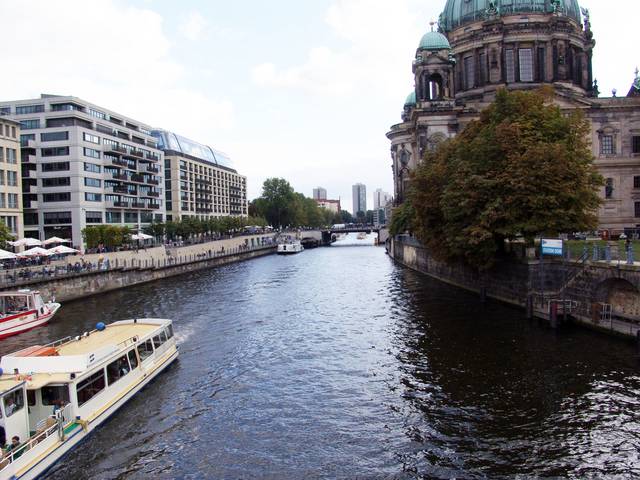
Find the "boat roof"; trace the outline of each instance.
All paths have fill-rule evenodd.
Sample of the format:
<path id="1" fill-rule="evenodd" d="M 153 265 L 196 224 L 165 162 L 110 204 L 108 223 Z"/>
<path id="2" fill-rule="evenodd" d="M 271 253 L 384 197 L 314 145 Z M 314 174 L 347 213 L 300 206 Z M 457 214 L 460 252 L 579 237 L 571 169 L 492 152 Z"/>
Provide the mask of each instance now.
<path id="1" fill-rule="evenodd" d="M 170 324 L 171 320 L 159 319 L 144 319 L 118 322 L 109 325 L 103 330 L 95 330 L 77 337 L 64 339 L 44 346 L 35 345 L 4 356 L 0 362 L 0 366 L 5 373 L 0 379 L 11 378 L 16 378 L 16 369 L 21 376 L 31 377 L 33 382 L 44 382 L 40 375 L 47 375 L 53 377 L 43 384 L 69 380 L 69 373 L 81 373 L 91 368 L 107 358 L 112 357 L 134 345 L 137 341 Z M 0 384 L 0 391 L 6 391 L 4 385 Z M 63 375 L 55 378 L 57 373 Z"/>
<path id="2" fill-rule="evenodd" d="M 37 294 L 40 292 L 39 291 L 27 289 L 23 289 L 25 290 L 9 291 L 4 291 L 0 292 L 0 296 L 8 296 L 27 295 Z"/>

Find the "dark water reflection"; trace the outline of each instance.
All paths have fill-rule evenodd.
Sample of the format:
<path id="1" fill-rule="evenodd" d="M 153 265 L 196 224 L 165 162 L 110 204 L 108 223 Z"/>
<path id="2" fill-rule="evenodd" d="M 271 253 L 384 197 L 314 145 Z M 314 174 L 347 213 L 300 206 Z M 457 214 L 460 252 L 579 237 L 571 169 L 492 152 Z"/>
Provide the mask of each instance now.
<path id="1" fill-rule="evenodd" d="M 481 307 L 475 297 L 394 265 L 379 248 L 367 247 L 312 250 L 293 257 L 270 257 L 186 277 L 151 284 L 65 305 L 51 326 L 2 342 L 2 352 L 90 329 L 97 321 L 146 316 L 173 317 L 181 345 L 181 360 L 133 400 L 49 474 L 50 479 L 95 478 L 485 478 L 521 476 L 607 477 L 640 475 L 639 374 L 632 346 L 574 328 L 556 333 L 523 318 L 522 312 L 494 304 Z"/>

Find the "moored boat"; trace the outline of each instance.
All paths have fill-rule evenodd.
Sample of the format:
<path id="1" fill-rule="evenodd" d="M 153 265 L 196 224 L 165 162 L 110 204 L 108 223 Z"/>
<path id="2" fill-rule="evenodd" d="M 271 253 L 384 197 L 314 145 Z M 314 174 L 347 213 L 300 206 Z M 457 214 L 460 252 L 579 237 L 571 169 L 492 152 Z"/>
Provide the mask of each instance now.
<path id="1" fill-rule="evenodd" d="M 44 302 L 39 292 L 26 289 L 24 290 L 0 292 L 0 339 L 27 331 L 44 324 L 50 321 L 61 306 L 60 304 L 54 301 Z"/>
<path id="2" fill-rule="evenodd" d="M 0 459 L 0 479 L 32 479 L 39 476 L 113 414 L 127 401 L 175 360 L 178 354 L 171 321 L 159 319 L 139 319 L 116 322 L 109 325 L 98 324 L 96 330 L 73 338 L 69 337 L 47 345 L 36 345 L 5 356 L 1 359 L 0 392 L 0 435 L 10 442 L 14 436 L 18 438 L 17 444 Z"/>

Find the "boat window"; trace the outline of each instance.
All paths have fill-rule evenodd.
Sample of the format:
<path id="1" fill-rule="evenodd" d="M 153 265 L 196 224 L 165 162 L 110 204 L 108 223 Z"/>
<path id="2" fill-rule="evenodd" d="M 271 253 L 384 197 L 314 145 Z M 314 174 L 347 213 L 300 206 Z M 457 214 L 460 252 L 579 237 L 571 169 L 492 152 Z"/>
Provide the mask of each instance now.
<path id="1" fill-rule="evenodd" d="M 27 400 L 28 406 L 35 406 L 36 402 L 36 399 L 35 390 L 27 390 Z"/>
<path id="2" fill-rule="evenodd" d="M 164 330 L 161 333 L 153 338 L 154 347 L 157 349 L 164 343 L 168 340 L 164 331 Z"/>
<path id="3" fill-rule="evenodd" d="M 11 417 L 15 413 L 23 408 L 24 408 L 24 395 L 22 390 L 18 389 L 4 395 L 3 400 L 4 406 L 4 410 L 7 417 Z"/>
<path id="4" fill-rule="evenodd" d="M 60 405 L 69 403 L 69 391 L 67 385 L 49 385 L 41 388 L 42 401 L 43 405 L 47 406 L 52 405 L 60 406 Z"/>
<path id="5" fill-rule="evenodd" d="M 138 360 L 136 355 L 135 350 L 131 350 L 128 352 L 128 356 L 131 367 L 132 370 L 138 367 Z"/>
<path id="6" fill-rule="evenodd" d="M 172 325 L 171 324 L 169 324 L 166 330 L 167 334 L 167 338 L 170 339 L 174 336 L 174 333 Z"/>
<path id="7" fill-rule="evenodd" d="M 123 356 L 114 361 L 107 365 L 107 374 L 108 384 L 111 385 L 126 375 L 130 372 L 130 368 L 128 360 L 126 355 Z"/>
<path id="8" fill-rule="evenodd" d="M 153 345 L 151 340 L 150 339 L 140 344 L 137 348 L 139 356 L 141 361 L 143 361 L 147 358 L 153 354 Z"/>
<path id="9" fill-rule="evenodd" d="M 81 406 L 103 390 L 105 387 L 105 380 L 104 369 L 101 369 L 92 375 L 77 383 L 77 391 L 78 405 Z"/>

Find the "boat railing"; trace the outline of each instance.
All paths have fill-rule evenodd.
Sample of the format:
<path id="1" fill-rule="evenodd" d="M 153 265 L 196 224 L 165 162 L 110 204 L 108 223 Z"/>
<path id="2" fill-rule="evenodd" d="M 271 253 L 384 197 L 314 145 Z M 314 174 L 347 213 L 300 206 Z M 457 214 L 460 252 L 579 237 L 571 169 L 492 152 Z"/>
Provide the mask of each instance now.
<path id="1" fill-rule="evenodd" d="M 72 341 L 73 337 L 69 336 L 68 336 L 61 339 L 59 339 L 50 343 L 46 344 L 45 347 L 52 347 L 54 348 L 70 342 Z"/>
<path id="2" fill-rule="evenodd" d="M 0 472 L 20 457 L 26 452 L 34 448 L 35 446 L 55 433 L 59 433 L 59 439 L 63 441 L 64 427 L 73 421 L 73 405 L 69 403 L 63 409 L 56 411 L 55 415 L 44 419 L 53 419 L 55 423 L 47 427 L 41 432 L 32 437 L 28 442 L 6 453 L 4 457 L 0 461 Z"/>
<path id="3" fill-rule="evenodd" d="M 134 345 L 138 342 L 138 336 L 133 336 L 121 342 L 116 345 L 119 348 L 123 348 L 123 349 L 129 346 Z"/>

